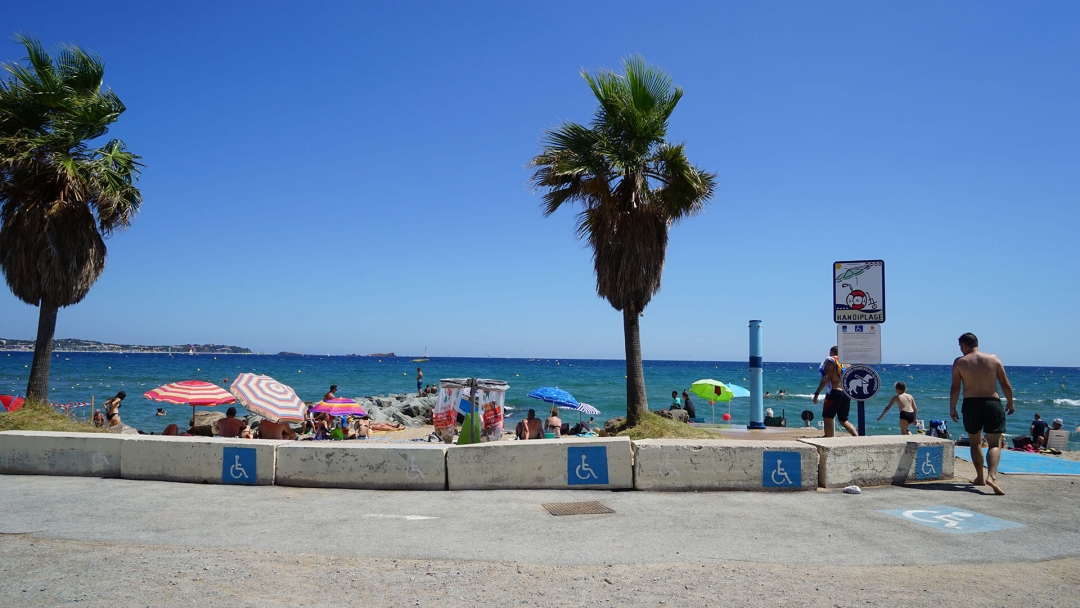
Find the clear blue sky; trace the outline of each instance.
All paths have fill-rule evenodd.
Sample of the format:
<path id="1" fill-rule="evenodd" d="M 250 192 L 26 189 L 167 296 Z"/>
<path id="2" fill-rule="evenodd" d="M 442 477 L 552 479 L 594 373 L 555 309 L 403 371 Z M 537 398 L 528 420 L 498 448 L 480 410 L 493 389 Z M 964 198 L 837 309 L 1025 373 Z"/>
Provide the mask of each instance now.
<path id="1" fill-rule="evenodd" d="M 1080 256 L 1076 255 L 1080 176 L 1080 2 L 1005 2 L 831 3 L 375 3 L 8 3 L 0 20 L 0 34 L 26 32 L 47 45 L 72 42 L 96 52 L 106 61 L 106 81 L 129 107 L 111 133 L 144 157 L 144 206 L 131 229 L 110 239 L 106 272 L 83 303 L 60 311 L 56 336 L 134 343 L 227 343 L 263 351 L 420 353 L 427 345 L 432 355 L 623 358 L 622 317 L 596 296 L 590 254 L 573 236 L 572 212 L 542 218 L 527 167 L 544 129 L 566 121 L 588 122 L 595 105 L 579 70 L 615 67 L 633 52 L 666 69 L 686 93 L 672 119 L 669 139 L 686 142 L 691 160 L 718 175 L 719 192 L 706 213 L 673 228 L 662 289 L 641 320 L 645 359 L 743 360 L 747 355 L 747 320 L 763 318 L 766 360 L 818 360 L 835 340 L 829 273 L 833 260 L 886 259 L 888 319 L 882 330 L 886 362 L 946 363 L 958 355 L 956 337 L 969 330 L 1009 364 L 1080 366 Z M 0 337 L 34 337 L 37 311 L 0 288 Z M 22 49 L 9 40 L 0 45 L 0 61 L 20 60 Z"/>

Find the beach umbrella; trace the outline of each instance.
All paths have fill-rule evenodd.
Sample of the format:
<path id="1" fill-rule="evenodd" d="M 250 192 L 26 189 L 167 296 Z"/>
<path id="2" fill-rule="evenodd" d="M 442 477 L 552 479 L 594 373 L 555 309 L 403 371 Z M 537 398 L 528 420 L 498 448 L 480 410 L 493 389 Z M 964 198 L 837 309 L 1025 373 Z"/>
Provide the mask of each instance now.
<path id="1" fill-rule="evenodd" d="M 750 397 L 750 391 L 743 387 L 734 384 L 728 383 L 724 383 L 727 387 L 732 393 L 734 398 L 743 397 Z"/>
<path id="2" fill-rule="evenodd" d="M 579 402 L 577 406 L 563 405 L 558 405 L 559 408 L 571 411 L 577 411 L 579 414 L 579 422 L 580 424 L 582 414 L 587 414 L 591 416 L 595 416 L 600 414 L 599 410 L 590 404 Z"/>
<path id="3" fill-rule="evenodd" d="M 0 403 L 6 412 L 14 412 L 22 408 L 25 403 L 25 399 L 23 397 L 8 395 L 0 395 Z"/>
<path id="4" fill-rule="evenodd" d="M 175 404 L 190 404 L 193 409 L 192 421 L 194 422 L 195 406 L 215 406 L 233 403 L 237 400 L 227 391 L 210 382 L 194 380 L 188 380 L 164 385 L 144 393 L 145 397 L 152 400 Z"/>
<path id="5" fill-rule="evenodd" d="M 529 393 L 527 397 L 538 399 L 559 406 L 565 406 L 576 407 L 580 404 L 570 393 L 562 389 L 555 387 L 541 387 Z"/>
<path id="6" fill-rule="evenodd" d="M 269 376 L 241 372 L 233 381 L 230 391 L 242 405 L 250 411 L 272 422 L 303 422 L 305 406 L 293 389 L 278 382 Z"/>
<path id="7" fill-rule="evenodd" d="M 724 383 L 710 379 L 702 379 L 691 384 L 691 392 L 696 395 L 707 400 L 712 405 L 713 421 L 715 423 L 715 401 L 729 402 L 729 413 L 730 411 L 730 401 L 734 396 L 733 391 Z"/>
<path id="8" fill-rule="evenodd" d="M 334 417 L 346 416 L 348 415 L 365 416 L 366 412 L 362 406 L 355 400 L 346 398 L 336 398 L 333 399 L 321 401 L 312 408 L 312 412 L 326 413 Z"/>

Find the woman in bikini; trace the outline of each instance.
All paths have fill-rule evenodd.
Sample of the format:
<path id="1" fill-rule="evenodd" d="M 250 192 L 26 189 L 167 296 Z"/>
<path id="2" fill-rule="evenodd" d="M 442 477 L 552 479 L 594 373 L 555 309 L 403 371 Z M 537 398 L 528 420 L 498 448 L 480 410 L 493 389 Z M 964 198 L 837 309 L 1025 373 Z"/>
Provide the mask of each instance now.
<path id="1" fill-rule="evenodd" d="M 562 422 L 558 415 L 558 406 L 553 406 L 550 413 L 550 417 L 545 422 L 545 431 L 554 433 L 554 438 L 559 438 L 561 435 L 561 430 Z"/>
<path id="2" fill-rule="evenodd" d="M 119 391 L 114 397 L 104 402 L 103 407 L 105 410 L 109 428 L 111 427 L 117 426 L 121 424 L 119 413 L 119 408 L 121 407 L 121 403 L 126 397 L 126 393 L 123 391 Z"/>

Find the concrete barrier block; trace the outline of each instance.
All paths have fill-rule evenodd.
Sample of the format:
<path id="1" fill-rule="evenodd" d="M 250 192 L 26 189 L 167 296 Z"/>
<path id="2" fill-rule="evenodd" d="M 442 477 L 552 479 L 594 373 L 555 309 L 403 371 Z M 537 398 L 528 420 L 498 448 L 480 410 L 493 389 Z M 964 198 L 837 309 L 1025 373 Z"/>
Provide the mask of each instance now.
<path id="1" fill-rule="evenodd" d="M 522 441 L 504 441 L 449 447 L 446 455 L 449 490 L 484 489 L 628 489 L 633 487 L 632 450 L 630 440 L 624 437 L 604 438 L 569 438 Z"/>
<path id="2" fill-rule="evenodd" d="M 818 482 L 818 453 L 814 447 L 794 441 L 648 439 L 634 442 L 634 485 L 637 490 L 670 491 L 727 490 L 815 490 Z"/>
<path id="3" fill-rule="evenodd" d="M 131 437 L 104 433 L 71 433 L 32 431 L 5 431 L 0 434 L 0 474 L 18 474 L 111 477 L 121 477 L 121 444 Z"/>
<path id="4" fill-rule="evenodd" d="M 952 478 L 954 469 L 954 443 L 948 440 L 914 434 L 908 435 L 818 438 L 799 439 L 803 443 L 814 446 L 818 450 L 820 459 L 818 484 L 822 487 L 833 488 L 849 486 L 901 485 L 907 482 Z"/>
<path id="5" fill-rule="evenodd" d="M 140 436 L 126 438 L 121 448 L 121 478 L 128 479 L 254 485 L 272 485 L 274 480 L 276 448 L 282 441 L 195 437 Z"/>
<path id="6" fill-rule="evenodd" d="M 446 444 L 405 443 L 393 444 L 364 441 L 336 442 L 305 442 L 290 442 L 277 448 L 275 484 L 288 486 L 402 490 L 446 490 Z"/>

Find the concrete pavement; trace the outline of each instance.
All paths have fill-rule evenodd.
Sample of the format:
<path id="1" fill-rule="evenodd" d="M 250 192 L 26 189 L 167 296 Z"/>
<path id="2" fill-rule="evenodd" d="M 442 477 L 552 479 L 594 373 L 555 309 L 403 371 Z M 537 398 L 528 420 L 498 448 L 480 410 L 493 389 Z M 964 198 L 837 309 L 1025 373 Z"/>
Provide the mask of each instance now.
<path id="1" fill-rule="evenodd" d="M 39 538 L 180 547 L 214 547 L 271 550 L 282 549 L 283 537 L 301 540 L 315 534 L 330 542 L 317 543 L 320 554 L 411 559 L 454 559 L 565 565 L 740 561 L 809 565 L 824 561 L 837 566 L 922 565 L 1041 560 L 1080 556 L 1080 477 L 1005 476 L 1007 495 L 999 498 L 954 481 L 867 489 L 861 495 L 847 495 L 837 490 L 783 494 L 740 492 L 673 493 L 543 490 L 434 492 L 288 488 L 279 486 L 248 487 L 89 478 L 0 475 L 0 534 L 30 534 Z M 598 500 L 615 510 L 615 514 L 552 517 L 541 503 Z"/>

